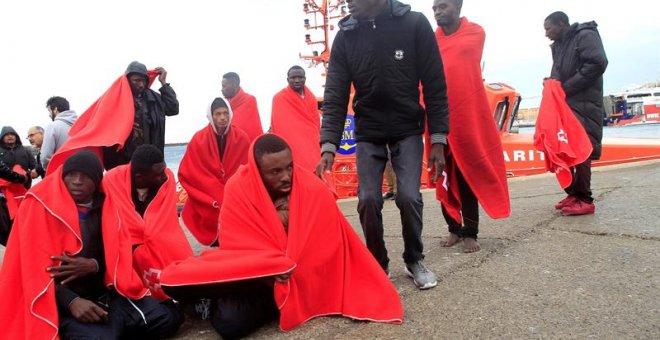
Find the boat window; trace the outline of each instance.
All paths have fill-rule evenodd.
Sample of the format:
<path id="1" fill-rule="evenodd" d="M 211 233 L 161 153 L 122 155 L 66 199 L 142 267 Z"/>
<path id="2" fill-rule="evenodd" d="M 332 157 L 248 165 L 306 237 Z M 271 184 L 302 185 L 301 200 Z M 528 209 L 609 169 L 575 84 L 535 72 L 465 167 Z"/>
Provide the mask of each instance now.
<path id="1" fill-rule="evenodd" d="M 509 101 L 508 97 L 505 97 L 505 99 L 497 104 L 497 105 L 494 112 L 494 118 L 498 131 L 502 131 L 501 130 L 506 119 L 507 114 L 509 106 Z"/>
<path id="2" fill-rule="evenodd" d="M 517 96 L 515 101 L 513 105 L 513 107 L 507 130 L 510 131 L 511 131 L 513 124 L 516 121 L 519 109 L 519 106 L 521 101 L 521 97 L 519 96 Z"/>

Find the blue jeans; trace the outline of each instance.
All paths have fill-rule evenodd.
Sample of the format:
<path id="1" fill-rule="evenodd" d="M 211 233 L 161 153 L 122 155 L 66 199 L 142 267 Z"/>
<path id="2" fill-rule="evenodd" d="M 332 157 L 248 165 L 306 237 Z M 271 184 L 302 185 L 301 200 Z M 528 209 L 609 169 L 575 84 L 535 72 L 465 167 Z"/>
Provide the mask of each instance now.
<path id="1" fill-rule="evenodd" d="M 358 174 L 358 211 L 367 246 L 370 251 L 384 269 L 388 268 L 389 260 L 384 240 L 382 213 L 383 202 L 382 193 L 383 173 L 388 157 L 389 146 L 392 167 L 396 175 L 397 193 L 395 202 L 400 211 L 404 247 L 403 258 L 406 263 L 413 263 L 423 259 L 423 244 L 421 239 L 423 203 L 420 191 L 420 180 L 422 164 L 423 148 L 422 135 L 415 135 L 393 142 L 379 144 L 360 141 L 357 145 L 356 158 Z"/>

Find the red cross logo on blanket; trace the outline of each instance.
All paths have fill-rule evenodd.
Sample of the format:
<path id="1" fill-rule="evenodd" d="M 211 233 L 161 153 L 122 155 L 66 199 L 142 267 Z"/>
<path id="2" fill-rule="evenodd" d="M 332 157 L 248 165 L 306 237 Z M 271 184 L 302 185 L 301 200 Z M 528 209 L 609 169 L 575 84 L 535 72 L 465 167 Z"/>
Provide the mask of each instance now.
<path id="1" fill-rule="evenodd" d="M 557 133 L 557 137 L 559 142 L 563 142 L 567 144 L 568 144 L 568 137 L 564 130 L 563 129 L 559 129 L 561 130 Z"/>
<path id="2" fill-rule="evenodd" d="M 153 268 L 148 269 L 150 270 L 145 270 L 143 275 L 143 279 L 145 283 L 150 290 L 155 291 L 160 290 L 161 288 L 160 282 L 161 270 L 160 270 Z"/>

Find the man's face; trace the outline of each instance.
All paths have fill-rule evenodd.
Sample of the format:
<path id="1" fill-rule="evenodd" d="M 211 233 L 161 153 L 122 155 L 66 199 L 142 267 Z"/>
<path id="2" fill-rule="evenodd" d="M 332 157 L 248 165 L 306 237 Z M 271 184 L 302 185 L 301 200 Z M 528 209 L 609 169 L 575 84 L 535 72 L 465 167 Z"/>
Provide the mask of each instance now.
<path id="1" fill-rule="evenodd" d="M 304 88 L 305 84 L 306 78 L 304 70 L 300 69 L 294 69 L 289 72 L 287 79 L 289 86 L 294 90 L 298 92 L 302 92 Z"/>
<path id="2" fill-rule="evenodd" d="M 565 25 L 563 23 L 555 24 L 550 21 L 551 20 L 546 20 L 544 23 L 545 34 L 547 38 L 553 41 L 559 40 L 558 39 L 562 36 Z"/>
<path id="3" fill-rule="evenodd" d="M 373 16 L 376 9 L 381 4 L 383 0 L 347 0 L 347 5 L 350 13 L 354 18 L 359 19 L 367 19 L 371 16 Z"/>
<path id="4" fill-rule="evenodd" d="M 225 78 L 223 78 L 221 84 L 222 88 L 221 90 L 224 97 L 228 98 L 232 98 L 236 95 L 239 90 L 239 86 L 238 85 L 234 80 L 230 80 Z"/>
<path id="5" fill-rule="evenodd" d="M 460 20 L 460 9 L 456 4 L 454 0 L 434 0 L 432 8 L 434 12 L 434 16 L 439 27 L 440 26 L 449 26 L 456 23 Z"/>
<path id="6" fill-rule="evenodd" d="M 226 129 L 229 124 L 230 119 L 229 118 L 229 112 L 228 108 L 224 107 L 219 107 L 214 110 L 212 114 L 213 123 L 215 127 L 217 132 L 222 132 Z"/>
<path id="7" fill-rule="evenodd" d="M 93 195 L 96 190 L 96 187 L 93 180 L 87 175 L 79 171 L 71 171 L 64 176 L 63 180 L 68 191 L 71 196 L 76 204 L 82 204 L 89 203 L 92 199 Z"/>
<path id="8" fill-rule="evenodd" d="M 58 113 L 59 115 L 59 111 L 57 107 L 51 106 L 52 107 L 48 107 L 47 109 L 49 113 L 49 116 L 53 122 L 56 117 Z"/>
<path id="9" fill-rule="evenodd" d="M 13 133 L 9 133 L 4 136 L 2 140 L 4 144 L 8 145 L 12 145 L 16 143 L 16 137 Z"/>
<path id="10" fill-rule="evenodd" d="M 261 158 L 257 160 L 257 163 L 262 180 L 271 198 L 278 198 L 288 195 L 291 191 L 292 185 L 293 165 L 293 161 L 290 148 L 276 153 L 265 154 Z"/>
<path id="11" fill-rule="evenodd" d="M 131 88 L 133 95 L 139 95 L 143 94 L 146 89 L 147 85 L 147 81 L 145 77 L 141 75 L 137 74 L 132 74 L 128 76 L 128 78 Z"/>
<path id="12" fill-rule="evenodd" d="M 29 128 L 27 138 L 31 145 L 41 148 L 43 141 L 43 132 L 39 131 L 35 128 Z"/>
<path id="13" fill-rule="evenodd" d="M 153 165 L 149 171 L 145 173 L 135 173 L 134 176 L 135 181 L 134 185 L 139 189 L 144 189 L 157 190 L 161 185 L 167 181 L 167 176 L 165 172 L 166 165 L 164 161 Z"/>

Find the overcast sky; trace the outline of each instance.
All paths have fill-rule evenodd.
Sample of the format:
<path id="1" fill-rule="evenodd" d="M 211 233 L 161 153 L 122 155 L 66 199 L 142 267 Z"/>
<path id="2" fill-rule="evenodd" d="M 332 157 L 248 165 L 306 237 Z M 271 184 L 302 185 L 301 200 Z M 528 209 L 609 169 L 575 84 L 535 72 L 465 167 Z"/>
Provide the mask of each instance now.
<path id="1" fill-rule="evenodd" d="M 168 71 L 168 80 L 177 93 L 181 104 L 179 116 L 167 118 L 166 142 L 186 142 L 206 123 L 205 114 L 211 100 L 220 94 L 220 80 L 223 73 L 233 70 L 241 75 L 243 88 L 257 97 L 264 129 L 269 125 L 271 100 L 274 93 L 286 86 L 286 69 L 295 64 L 303 64 L 297 56 L 311 51 L 304 43 L 302 1 L 294 0 L 186 1 L 160 0 L 34 1 L 3 1 L 0 5 L 0 91 L 3 105 L 0 115 L 0 125 L 13 125 L 24 138 L 30 125 L 47 125 L 49 121 L 45 107 L 46 100 L 53 95 L 65 96 L 80 115 L 122 73 L 131 61 L 137 60 L 152 68 L 163 65 Z M 538 105 L 542 78 L 548 75 L 551 64 L 550 50 L 542 26 L 544 18 L 556 9 L 565 11 L 572 22 L 597 20 L 610 63 L 605 76 L 605 93 L 611 93 L 651 81 L 660 80 L 660 22 L 655 11 L 649 8 L 650 0 L 630 0 L 616 4 L 593 0 L 464 0 L 463 15 L 485 27 L 487 35 L 484 75 L 487 81 L 505 82 L 519 90 L 523 96 L 523 108 Z M 308 69 L 308 84 L 317 95 L 322 95 L 320 68 Z M 417 10 L 427 15 L 435 28 L 431 10 L 432 0 L 407 1 Z"/>

